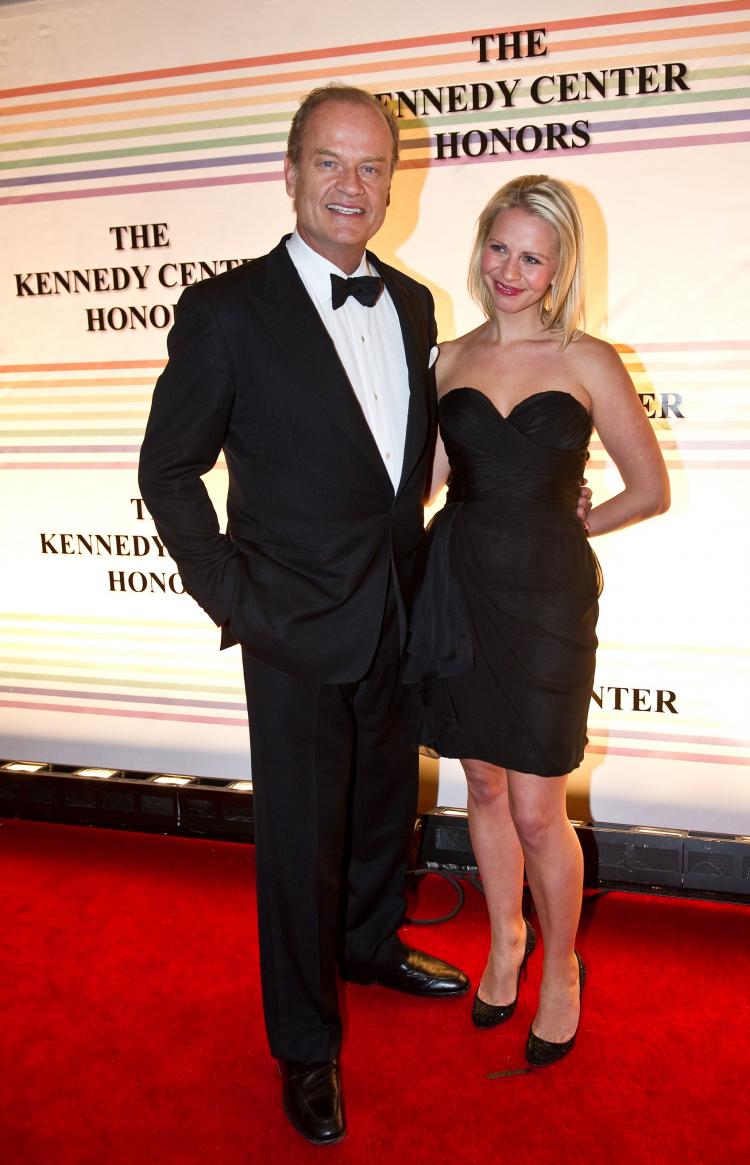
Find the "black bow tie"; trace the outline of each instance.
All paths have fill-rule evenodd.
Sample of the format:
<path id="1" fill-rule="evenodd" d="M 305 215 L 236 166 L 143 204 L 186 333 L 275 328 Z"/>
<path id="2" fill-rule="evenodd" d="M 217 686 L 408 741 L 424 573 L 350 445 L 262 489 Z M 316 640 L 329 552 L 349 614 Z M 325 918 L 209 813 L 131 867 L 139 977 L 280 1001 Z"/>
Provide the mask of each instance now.
<path id="1" fill-rule="evenodd" d="M 380 277 L 370 276 L 351 277 L 345 279 L 332 273 L 331 277 L 332 293 L 332 306 L 334 310 L 342 306 L 345 302 L 349 295 L 353 295 L 363 306 L 373 307 L 383 291 L 383 281 Z"/>

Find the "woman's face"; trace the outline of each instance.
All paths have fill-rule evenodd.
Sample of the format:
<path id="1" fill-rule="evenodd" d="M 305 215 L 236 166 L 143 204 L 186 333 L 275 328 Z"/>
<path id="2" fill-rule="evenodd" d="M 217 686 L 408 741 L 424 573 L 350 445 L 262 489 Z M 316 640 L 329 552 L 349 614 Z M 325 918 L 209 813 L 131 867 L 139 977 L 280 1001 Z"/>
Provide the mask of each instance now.
<path id="1" fill-rule="evenodd" d="M 556 272 L 559 260 L 559 243 L 556 229 L 543 219 L 520 208 L 508 208 L 497 215 L 491 227 L 482 253 L 481 270 L 484 282 L 491 295 L 496 311 L 515 314 L 534 308 L 538 311 Z"/>

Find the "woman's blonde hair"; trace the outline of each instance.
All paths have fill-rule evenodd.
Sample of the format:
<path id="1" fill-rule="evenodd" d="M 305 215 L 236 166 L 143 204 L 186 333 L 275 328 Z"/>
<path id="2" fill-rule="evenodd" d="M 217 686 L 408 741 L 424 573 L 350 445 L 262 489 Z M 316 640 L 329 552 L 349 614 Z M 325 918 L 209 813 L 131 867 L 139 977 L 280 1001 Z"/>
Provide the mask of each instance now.
<path id="1" fill-rule="evenodd" d="M 560 337 L 563 349 L 583 327 L 583 232 L 581 219 L 574 197 L 564 184 L 546 175 L 526 175 L 512 180 L 499 189 L 484 208 L 478 220 L 475 240 L 469 264 L 468 286 L 470 293 L 489 320 L 495 316 L 494 302 L 481 273 L 482 255 L 493 224 L 498 214 L 507 209 L 519 208 L 549 223 L 556 230 L 559 246 L 558 267 L 541 307 L 540 316 L 545 329 Z"/>

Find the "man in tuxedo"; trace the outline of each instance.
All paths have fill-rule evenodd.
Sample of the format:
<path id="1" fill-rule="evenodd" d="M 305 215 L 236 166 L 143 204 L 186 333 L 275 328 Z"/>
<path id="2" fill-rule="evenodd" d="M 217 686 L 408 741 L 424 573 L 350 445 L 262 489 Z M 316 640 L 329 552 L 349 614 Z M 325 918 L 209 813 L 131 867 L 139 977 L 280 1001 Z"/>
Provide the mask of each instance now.
<path id="1" fill-rule="evenodd" d="M 404 872 L 416 810 L 417 777 L 412 696 L 399 680 L 407 607 L 416 585 L 423 539 L 422 505 L 434 441 L 436 407 L 430 365 L 436 339 L 430 291 L 365 251 L 384 220 L 398 149 L 398 124 L 369 93 L 343 86 L 330 86 L 310 93 L 293 119 L 285 165 L 286 187 L 297 213 L 296 230 L 267 255 L 183 292 L 169 339 L 169 362 L 156 387 L 141 456 L 140 485 L 145 502 L 189 592 L 222 629 L 222 646 L 241 643 L 251 729 L 262 990 L 271 1053 L 280 1061 L 284 1109 L 299 1133 L 316 1143 L 332 1143 L 344 1135 L 338 1064 L 341 1033 L 335 975 L 421 995 L 450 996 L 465 993 L 469 981 L 459 969 L 404 945 L 396 933 L 404 918 Z M 228 467 L 228 531 L 223 535 L 201 479 L 223 449 Z"/>

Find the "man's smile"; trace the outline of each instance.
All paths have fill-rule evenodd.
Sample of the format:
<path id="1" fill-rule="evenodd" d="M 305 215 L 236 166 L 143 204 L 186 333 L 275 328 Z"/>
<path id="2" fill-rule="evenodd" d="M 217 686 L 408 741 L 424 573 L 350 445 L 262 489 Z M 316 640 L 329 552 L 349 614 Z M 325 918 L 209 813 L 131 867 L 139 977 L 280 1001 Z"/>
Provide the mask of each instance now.
<path id="1" fill-rule="evenodd" d="M 337 213 L 352 216 L 364 214 L 364 209 L 362 208 L 352 207 L 334 203 L 327 204 L 327 209 Z"/>

